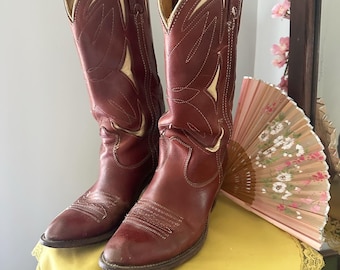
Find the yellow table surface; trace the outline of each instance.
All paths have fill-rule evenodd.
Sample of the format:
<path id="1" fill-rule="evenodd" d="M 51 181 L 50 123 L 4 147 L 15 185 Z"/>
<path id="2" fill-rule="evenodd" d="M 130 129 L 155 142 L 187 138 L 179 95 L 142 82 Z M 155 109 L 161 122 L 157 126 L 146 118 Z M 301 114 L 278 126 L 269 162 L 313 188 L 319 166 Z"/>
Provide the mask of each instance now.
<path id="1" fill-rule="evenodd" d="M 198 270 L 202 269 L 225 270 L 231 269 L 236 270 L 243 270 L 247 269 L 256 270 L 288 270 L 301 270 L 299 269 L 317 270 L 321 269 L 324 265 L 322 256 L 318 252 L 306 245 L 262 219 L 240 207 L 221 194 L 218 198 L 216 205 L 210 217 L 210 221 L 208 237 L 204 246 L 197 256 L 177 269 L 184 270 L 194 269 Z M 101 244 L 80 248 L 58 249 L 50 248 L 37 244 L 31 253 L 38 259 L 37 270 L 100 270 L 98 263 L 98 259 L 106 243 Z"/>

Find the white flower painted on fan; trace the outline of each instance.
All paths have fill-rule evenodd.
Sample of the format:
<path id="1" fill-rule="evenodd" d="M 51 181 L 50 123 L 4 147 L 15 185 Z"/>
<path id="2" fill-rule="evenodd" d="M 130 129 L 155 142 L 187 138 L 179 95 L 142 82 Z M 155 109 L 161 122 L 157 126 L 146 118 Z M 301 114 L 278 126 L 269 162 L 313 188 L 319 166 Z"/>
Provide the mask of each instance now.
<path id="1" fill-rule="evenodd" d="M 297 144 L 296 147 L 297 152 L 296 155 L 298 157 L 302 157 L 300 156 L 304 155 L 305 152 L 303 146 L 299 144 Z"/>
<path id="2" fill-rule="evenodd" d="M 258 166 L 260 164 L 259 160 L 260 160 L 259 154 L 258 153 L 255 159 L 256 160 L 255 164 Z"/>
<path id="3" fill-rule="evenodd" d="M 293 155 L 289 153 L 285 152 L 283 154 L 284 157 L 289 157 L 289 158 L 293 157 Z"/>
<path id="4" fill-rule="evenodd" d="M 283 121 L 289 126 L 290 124 L 291 126 L 291 122 L 288 120 Z"/>
<path id="5" fill-rule="evenodd" d="M 286 194 L 281 197 L 283 200 L 287 200 L 288 198 L 288 197 L 292 196 L 292 193 L 286 190 L 285 193 Z"/>
<path id="6" fill-rule="evenodd" d="M 277 150 L 274 146 L 272 147 L 271 147 L 262 153 L 267 157 L 271 157 L 273 153 L 274 154 Z"/>
<path id="7" fill-rule="evenodd" d="M 277 138 L 275 138 L 273 142 L 275 147 L 281 147 L 284 143 L 284 137 L 282 135 L 278 136 Z"/>
<path id="8" fill-rule="evenodd" d="M 266 194 L 267 192 L 265 188 L 262 188 L 262 194 Z"/>
<path id="9" fill-rule="evenodd" d="M 278 122 L 274 124 L 271 128 L 270 134 L 273 135 L 275 135 L 282 131 L 284 127 L 282 123 Z"/>
<path id="10" fill-rule="evenodd" d="M 275 191 L 277 193 L 284 193 L 286 191 L 287 185 L 285 183 L 281 182 L 277 182 L 273 183 L 273 188 L 272 186 L 273 191 Z"/>
<path id="11" fill-rule="evenodd" d="M 282 149 L 286 150 L 291 149 L 291 148 L 294 144 L 295 142 L 294 138 L 288 137 L 286 138 L 285 138 L 283 142 Z"/>
<path id="12" fill-rule="evenodd" d="M 255 159 L 256 159 L 255 165 L 260 168 L 266 168 L 266 165 L 261 163 L 261 161 L 260 163 L 261 157 L 259 157 L 263 155 L 262 151 L 259 151 Z"/>
<path id="13" fill-rule="evenodd" d="M 262 168 L 266 168 L 266 165 L 262 164 L 261 163 L 257 161 L 257 162 L 254 163 L 258 166 L 256 167 Z"/>
<path id="14" fill-rule="evenodd" d="M 279 174 L 276 178 L 278 181 L 283 182 L 288 182 L 292 180 L 292 175 L 289 173 L 283 172 Z"/>
<path id="15" fill-rule="evenodd" d="M 268 140 L 269 138 L 270 132 L 268 130 L 264 130 L 259 136 L 260 137 L 258 137 L 260 141 L 264 142 Z"/>
<path id="16" fill-rule="evenodd" d="M 295 189 L 294 190 L 298 192 L 302 191 L 301 190 L 301 188 L 299 187 L 295 187 Z"/>
<path id="17" fill-rule="evenodd" d="M 302 168 L 298 165 L 294 165 L 294 167 L 298 173 L 302 173 L 303 171 L 299 168 Z"/>
<path id="18" fill-rule="evenodd" d="M 297 218 L 296 216 L 296 218 L 300 220 L 302 219 L 301 213 L 298 211 L 296 211 Z"/>

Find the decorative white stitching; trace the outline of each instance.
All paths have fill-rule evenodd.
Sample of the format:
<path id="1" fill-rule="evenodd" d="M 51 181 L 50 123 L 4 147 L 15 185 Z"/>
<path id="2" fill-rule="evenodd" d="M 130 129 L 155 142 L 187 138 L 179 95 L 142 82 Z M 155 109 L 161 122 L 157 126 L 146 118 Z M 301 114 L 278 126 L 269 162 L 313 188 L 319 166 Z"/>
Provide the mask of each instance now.
<path id="1" fill-rule="evenodd" d="M 140 199 L 126 217 L 123 223 L 129 223 L 137 226 L 148 232 L 150 232 L 162 238 L 162 239 L 166 239 L 180 226 L 183 221 L 183 217 L 178 215 L 169 209 L 157 203 L 150 200 Z"/>
<path id="2" fill-rule="evenodd" d="M 113 207 L 117 205 L 119 200 L 118 197 L 112 195 L 104 192 L 98 191 L 93 192 L 88 192 L 83 195 L 79 199 L 65 210 L 72 210 L 77 211 L 81 213 L 90 217 L 98 223 L 105 219 L 108 215 L 108 210 Z"/>

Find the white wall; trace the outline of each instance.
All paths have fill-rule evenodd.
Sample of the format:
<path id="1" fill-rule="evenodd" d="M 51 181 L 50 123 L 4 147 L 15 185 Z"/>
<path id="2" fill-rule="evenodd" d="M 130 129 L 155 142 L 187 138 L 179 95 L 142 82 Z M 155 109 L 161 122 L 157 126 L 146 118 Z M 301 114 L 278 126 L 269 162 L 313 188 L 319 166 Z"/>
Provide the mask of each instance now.
<path id="1" fill-rule="evenodd" d="M 97 175 L 98 143 L 97 128 L 89 112 L 89 104 L 82 74 L 65 14 L 62 0 L 54 1 L 31 0 L 18 2 L 12 1 L 0 1 L 0 83 L 0 182 L 0 199 L 1 215 L 0 228 L 1 250 L 0 255 L 1 269 L 34 269 L 35 261 L 29 253 L 52 218 L 70 203 L 91 184 Z"/>
<path id="2" fill-rule="evenodd" d="M 322 1 L 322 11 L 320 52 L 319 75 L 318 96 L 322 98 L 325 101 L 328 119 L 332 121 L 337 130 L 337 134 L 339 134 L 340 127 L 339 108 L 340 99 L 339 80 L 340 62 L 339 51 L 340 37 L 339 32 L 340 18 L 338 12 L 340 9 L 340 1 Z"/>
<path id="3" fill-rule="evenodd" d="M 257 28 L 256 30 L 257 22 L 257 4 L 258 0 L 243 0 L 243 6 L 242 13 L 241 17 L 240 30 L 238 38 L 237 57 L 236 83 L 234 102 L 234 106 L 233 111 L 236 111 L 237 102 L 239 95 L 240 89 L 242 82 L 244 76 L 254 76 L 255 63 L 254 65 L 256 50 L 256 40 Z"/>
<path id="4" fill-rule="evenodd" d="M 62 0 L 55 1 L 31 0 L 18 3 L 14 1 L 0 1 L 0 15 L 0 121 L 1 125 L 0 140 L 0 196 L 1 214 L 0 233 L 2 248 L 0 253 L 1 269 L 34 269 L 35 261 L 30 252 L 44 230 L 54 216 L 66 207 L 94 182 L 97 175 L 99 140 L 97 126 L 89 111 L 89 103 L 82 73 L 64 9 Z M 270 14 L 270 9 L 264 9 L 264 3 L 269 0 L 245 0 L 239 40 L 237 90 L 243 76 L 255 75 L 272 82 L 272 71 L 270 49 L 272 41 L 268 39 L 272 32 L 268 26 L 273 24 Z M 155 45 L 161 77 L 164 79 L 162 36 L 155 0 L 150 0 L 153 13 Z M 259 14 L 258 30 L 256 30 L 257 10 Z M 270 20 L 271 24 L 266 24 L 265 20 Z M 255 46 L 256 39 L 259 45 Z"/>

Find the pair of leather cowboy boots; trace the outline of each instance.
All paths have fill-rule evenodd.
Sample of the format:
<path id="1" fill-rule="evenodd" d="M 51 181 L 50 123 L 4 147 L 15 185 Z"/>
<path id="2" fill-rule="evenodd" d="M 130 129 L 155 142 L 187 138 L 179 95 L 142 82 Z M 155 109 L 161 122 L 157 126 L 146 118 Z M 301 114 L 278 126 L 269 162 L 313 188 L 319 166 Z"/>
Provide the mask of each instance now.
<path id="1" fill-rule="evenodd" d="M 158 0 L 159 10 L 164 29 L 167 96 L 169 111 L 162 116 L 164 109 L 162 90 L 158 76 L 153 46 L 148 4 L 148 0 L 64 0 L 87 83 L 93 114 L 99 125 L 102 142 L 100 153 L 100 170 L 98 179 L 90 189 L 53 220 L 41 238 L 43 245 L 59 248 L 83 246 L 108 240 L 99 262 L 102 269 L 172 269 L 194 256 L 201 248 L 207 235 L 208 217 L 224 177 L 224 167 L 227 157 L 226 147 L 232 130 L 232 109 L 235 75 L 236 47 L 242 0 Z"/>

